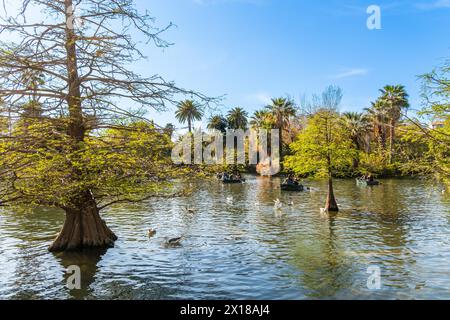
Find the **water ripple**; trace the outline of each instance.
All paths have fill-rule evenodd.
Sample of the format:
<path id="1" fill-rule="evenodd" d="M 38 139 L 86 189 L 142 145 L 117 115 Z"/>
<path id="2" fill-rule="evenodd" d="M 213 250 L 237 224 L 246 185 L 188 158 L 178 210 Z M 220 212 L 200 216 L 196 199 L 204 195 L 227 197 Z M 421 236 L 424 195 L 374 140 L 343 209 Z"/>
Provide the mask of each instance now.
<path id="1" fill-rule="evenodd" d="M 336 194 L 343 210 L 335 218 L 323 217 L 318 209 L 323 206 L 326 187 L 324 182 L 309 182 L 314 191 L 302 193 L 282 193 L 279 188 L 279 179 L 250 178 L 246 184 L 225 186 L 213 181 L 198 183 L 196 192 L 189 198 L 149 201 L 143 204 L 113 208 L 104 213 L 104 218 L 119 237 L 114 248 L 98 252 L 53 255 L 45 250 L 63 223 L 64 216 L 60 211 L 40 209 L 32 214 L 0 212 L 0 298 L 7 299 L 282 299 L 426 299 L 450 299 L 450 293 L 450 222 L 450 200 L 442 196 L 437 190 L 413 180 L 389 180 L 375 188 L 360 188 L 352 181 L 336 181 Z M 68 290 L 65 285 L 65 269 L 74 263 L 82 267 L 82 290 Z M 382 273 L 382 289 L 375 292 L 367 289 L 367 267 L 380 266 Z M 168 248 L 164 247 L 165 239 L 183 235 L 184 239 L 182 247 Z M 281 211 L 275 211 L 273 202 L 279 198 L 284 205 Z M 147 236 L 148 228 L 155 228 L 158 234 L 150 240 Z M 196 214 L 186 212 L 186 207 L 193 208 Z"/>

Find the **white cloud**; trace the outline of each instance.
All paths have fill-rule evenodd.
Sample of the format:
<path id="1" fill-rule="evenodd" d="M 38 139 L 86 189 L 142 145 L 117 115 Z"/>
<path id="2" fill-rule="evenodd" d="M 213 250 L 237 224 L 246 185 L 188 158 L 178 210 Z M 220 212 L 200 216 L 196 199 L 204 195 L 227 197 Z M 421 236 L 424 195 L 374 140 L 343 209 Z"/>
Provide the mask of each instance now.
<path id="1" fill-rule="evenodd" d="M 269 93 L 261 91 L 262 92 L 251 93 L 253 94 L 248 94 L 244 99 L 250 103 L 252 103 L 264 105 L 268 105 L 271 101 L 271 96 Z"/>
<path id="2" fill-rule="evenodd" d="M 368 74 L 368 70 L 367 69 L 359 68 L 355 68 L 353 69 L 348 69 L 338 74 L 332 76 L 329 78 L 336 79 L 342 79 L 357 76 L 362 76 Z"/>
<path id="3" fill-rule="evenodd" d="M 429 10 L 445 8 L 450 8 L 450 0 L 438 0 L 431 3 L 422 3 L 416 4 L 416 7 L 423 10 Z"/>

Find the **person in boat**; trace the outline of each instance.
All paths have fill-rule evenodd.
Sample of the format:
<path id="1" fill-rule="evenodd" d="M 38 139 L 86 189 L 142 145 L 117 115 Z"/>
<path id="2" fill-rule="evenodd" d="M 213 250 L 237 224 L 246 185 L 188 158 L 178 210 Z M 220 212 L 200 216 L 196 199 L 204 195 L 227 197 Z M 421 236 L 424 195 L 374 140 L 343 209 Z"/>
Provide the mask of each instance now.
<path id="1" fill-rule="evenodd" d="M 368 176 L 368 181 L 370 182 L 374 182 L 374 177 L 371 175 Z"/>
<path id="2" fill-rule="evenodd" d="M 226 181 L 230 179 L 229 175 L 227 175 L 229 174 L 225 172 L 224 174 L 223 172 L 222 179 L 222 180 Z"/>
<path id="3" fill-rule="evenodd" d="M 296 184 L 296 181 L 292 175 L 289 175 L 285 181 L 283 183 L 284 185 L 298 185 L 298 183 Z"/>

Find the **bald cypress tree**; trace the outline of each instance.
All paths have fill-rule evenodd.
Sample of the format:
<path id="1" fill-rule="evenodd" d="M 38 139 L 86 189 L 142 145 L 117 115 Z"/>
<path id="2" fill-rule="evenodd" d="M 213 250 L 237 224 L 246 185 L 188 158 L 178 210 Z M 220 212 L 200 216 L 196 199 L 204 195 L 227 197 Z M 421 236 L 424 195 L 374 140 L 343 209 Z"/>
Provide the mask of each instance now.
<path id="1" fill-rule="evenodd" d="M 51 251 L 73 250 L 81 248 L 111 246 L 117 238 L 100 217 L 101 210 L 115 203 L 141 200 L 160 194 L 161 188 L 174 175 L 167 150 L 171 143 L 166 134 L 150 124 L 131 125 L 129 119 L 139 119 L 145 122 L 143 116 L 146 110 L 164 110 L 182 95 L 204 103 L 211 101 L 203 95 L 181 88 L 157 75 L 143 77 L 132 70 L 131 65 L 144 56 L 134 38 L 145 39 L 146 44 L 165 47 L 169 44 L 159 37 L 165 29 L 154 28 L 152 17 L 147 13 L 139 14 L 131 0 L 23 0 L 18 13 L 7 12 L 1 17 L 0 34 L 4 40 L 0 46 L 0 99 L 4 102 L 1 115 L 11 120 L 15 128 L 10 136 L 2 135 L 0 145 L 0 205 L 37 205 L 57 207 L 65 210 L 66 220 L 61 232 L 51 247 Z M 20 129 L 19 118 L 28 117 L 26 130 Z M 39 112 L 30 112 L 30 106 L 39 106 Z M 36 19 L 38 9 L 42 17 Z"/>

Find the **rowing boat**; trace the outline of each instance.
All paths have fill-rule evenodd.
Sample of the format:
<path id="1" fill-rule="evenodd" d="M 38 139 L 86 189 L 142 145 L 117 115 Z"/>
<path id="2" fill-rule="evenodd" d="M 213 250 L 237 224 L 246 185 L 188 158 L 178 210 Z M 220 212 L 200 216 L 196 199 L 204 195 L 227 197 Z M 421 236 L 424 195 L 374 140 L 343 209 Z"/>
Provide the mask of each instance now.
<path id="1" fill-rule="evenodd" d="M 377 186 L 381 184 L 380 181 L 373 180 L 373 181 L 363 179 L 359 178 L 355 180 L 356 181 L 358 185 L 367 186 Z"/>
<path id="2" fill-rule="evenodd" d="M 281 190 L 285 191 L 300 192 L 305 191 L 305 187 L 304 186 L 299 184 L 300 185 L 286 184 L 282 184 L 281 186 Z"/>
<path id="3" fill-rule="evenodd" d="M 245 182 L 245 179 L 221 179 L 222 183 L 227 184 L 240 184 Z"/>

